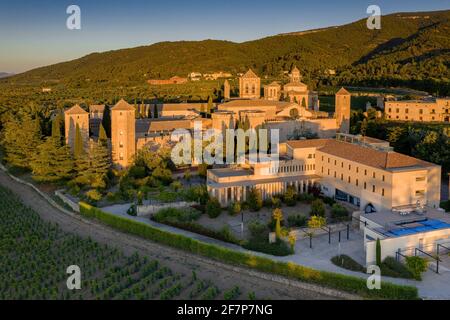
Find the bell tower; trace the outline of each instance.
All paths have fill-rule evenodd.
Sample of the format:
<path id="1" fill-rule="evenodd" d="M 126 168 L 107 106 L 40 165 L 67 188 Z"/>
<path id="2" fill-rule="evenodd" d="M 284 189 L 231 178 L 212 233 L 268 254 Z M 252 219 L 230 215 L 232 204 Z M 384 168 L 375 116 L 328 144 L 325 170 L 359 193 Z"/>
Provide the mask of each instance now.
<path id="1" fill-rule="evenodd" d="M 346 89 L 342 87 L 336 94 L 335 101 L 335 109 L 337 125 L 340 133 L 349 133 L 350 127 L 350 122 L 351 100 L 351 95 Z"/>

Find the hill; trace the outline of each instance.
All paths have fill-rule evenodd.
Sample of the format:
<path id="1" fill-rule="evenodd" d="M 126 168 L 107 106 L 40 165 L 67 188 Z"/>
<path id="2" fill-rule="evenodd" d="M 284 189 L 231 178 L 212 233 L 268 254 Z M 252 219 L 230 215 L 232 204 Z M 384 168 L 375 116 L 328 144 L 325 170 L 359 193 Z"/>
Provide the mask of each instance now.
<path id="1" fill-rule="evenodd" d="M 4 72 L 0 72 L 0 78 L 4 78 L 8 77 L 13 76 L 13 74 Z"/>

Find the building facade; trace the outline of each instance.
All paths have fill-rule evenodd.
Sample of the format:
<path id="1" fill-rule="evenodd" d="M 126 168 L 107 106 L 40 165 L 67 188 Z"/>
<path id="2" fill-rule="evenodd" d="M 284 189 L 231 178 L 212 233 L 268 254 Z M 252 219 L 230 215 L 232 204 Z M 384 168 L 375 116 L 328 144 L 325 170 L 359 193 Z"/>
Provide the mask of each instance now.
<path id="1" fill-rule="evenodd" d="M 260 189 L 264 199 L 285 192 L 288 187 L 293 187 L 299 193 L 307 192 L 309 187 L 314 185 L 318 186 L 323 194 L 349 203 L 366 212 L 373 212 L 391 209 L 397 207 L 419 203 L 437 208 L 440 201 L 440 185 L 441 167 L 437 165 L 423 161 L 392 151 L 387 142 L 374 139 L 339 134 L 337 139 L 319 139 L 290 141 L 286 142 L 286 153 L 279 161 L 277 166 L 270 162 L 259 163 L 255 165 L 250 165 L 235 169 L 230 168 L 209 170 L 207 187 L 211 195 L 217 197 L 222 205 L 226 206 L 234 201 L 246 201 L 249 189 L 254 188 Z M 277 167 L 275 172 L 270 168 Z"/>
<path id="2" fill-rule="evenodd" d="M 261 80 L 250 68 L 244 75 L 239 78 L 239 82 L 240 98 L 245 99 L 259 99 L 261 95 Z"/>
<path id="3" fill-rule="evenodd" d="M 75 142 L 76 129 L 78 125 L 84 145 L 87 149 L 89 138 L 89 113 L 84 110 L 77 104 L 68 110 L 64 113 L 65 119 L 65 135 L 66 143 L 70 146 L 73 151 Z"/>
<path id="4" fill-rule="evenodd" d="M 417 100 L 395 101 L 385 101 L 385 109 L 386 119 L 394 121 L 405 121 L 428 122 L 441 122 L 450 123 L 450 98 L 440 98 L 442 99 L 428 100 Z"/>

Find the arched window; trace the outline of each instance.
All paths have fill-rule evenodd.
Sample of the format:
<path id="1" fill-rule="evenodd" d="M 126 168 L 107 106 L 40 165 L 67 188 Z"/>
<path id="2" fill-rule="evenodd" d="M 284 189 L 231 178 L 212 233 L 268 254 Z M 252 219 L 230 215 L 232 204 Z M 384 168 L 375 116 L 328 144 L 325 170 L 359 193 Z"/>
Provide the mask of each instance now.
<path id="1" fill-rule="evenodd" d="M 254 83 L 252 86 L 252 94 L 255 94 L 256 92 L 256 87 Z"/>
<path id="2" fill-rule="evenodd" d="M 248 94 L 249 92 L 249 86 L 247 83 L 245 86 L 245 93 Z"/>

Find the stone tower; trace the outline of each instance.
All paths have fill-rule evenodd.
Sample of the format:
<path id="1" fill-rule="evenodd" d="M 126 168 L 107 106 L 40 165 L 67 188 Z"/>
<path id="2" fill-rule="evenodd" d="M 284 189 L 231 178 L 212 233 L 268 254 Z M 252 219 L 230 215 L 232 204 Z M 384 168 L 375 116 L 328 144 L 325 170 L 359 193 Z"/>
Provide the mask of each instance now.
<path id="1" fill-rule="evenodd" d="M 247 99 L 260 99 L 261 82 L 259 77 L 250 69 L 249 69 L 247 73 L 240 77 L 239 82 L 240 98 Z"/>
<path id="2" fill-rule="evenodd" d="M 346 89 L 342 88 L 336 93 L 335 108 L 337 125 L 340 133 L 349 133 L 350 125 L 350 121 L 351 99 L 351 95 Z"/>
<path id="3" fill-rule="evenodd" d="M 301 81 L 301 74 L 299 69 L 295 66 L 292 70 L 290 74 L 291 82 L 294 83 L 300 83 Z"/>
<path id="4" fill-rule="evenodd" d="M 89 113 L 83 109 L 77 104 L 68 110 L 64 112 L 65 120 L 65 135 L 66 143 L 70 146 L 73 152 L 75 142 L 76 126 L 79 126 L 82 138 L 85 148 L 88 146 L 89 136 Z"/>
<path id="5" fill-rule="evenodd" d="M 230 92 L 231 90 L 230 85 L 228 81 L 229 80 L 225 80 L 224 85 L 224 99 L 226 100 L 230 100 L 231 95 Z"/>
<path id="6" fill-rule="evenodd" d="M 273 101 L 279 101 L 281 94 L 281 85 L 276 82 L 272 82 L 271 84 L 264 86 L 264 97 L 266 100 Z"/>
<path id="7" fill-rule="evenodd" d="M 135 108 L 122 99 L 111 109 L 111 134 L 112 154 L 113 164 L 120 169 L 123 169 L 129 167 L 133 160 L 136 150 L 135 127 Z"/>

